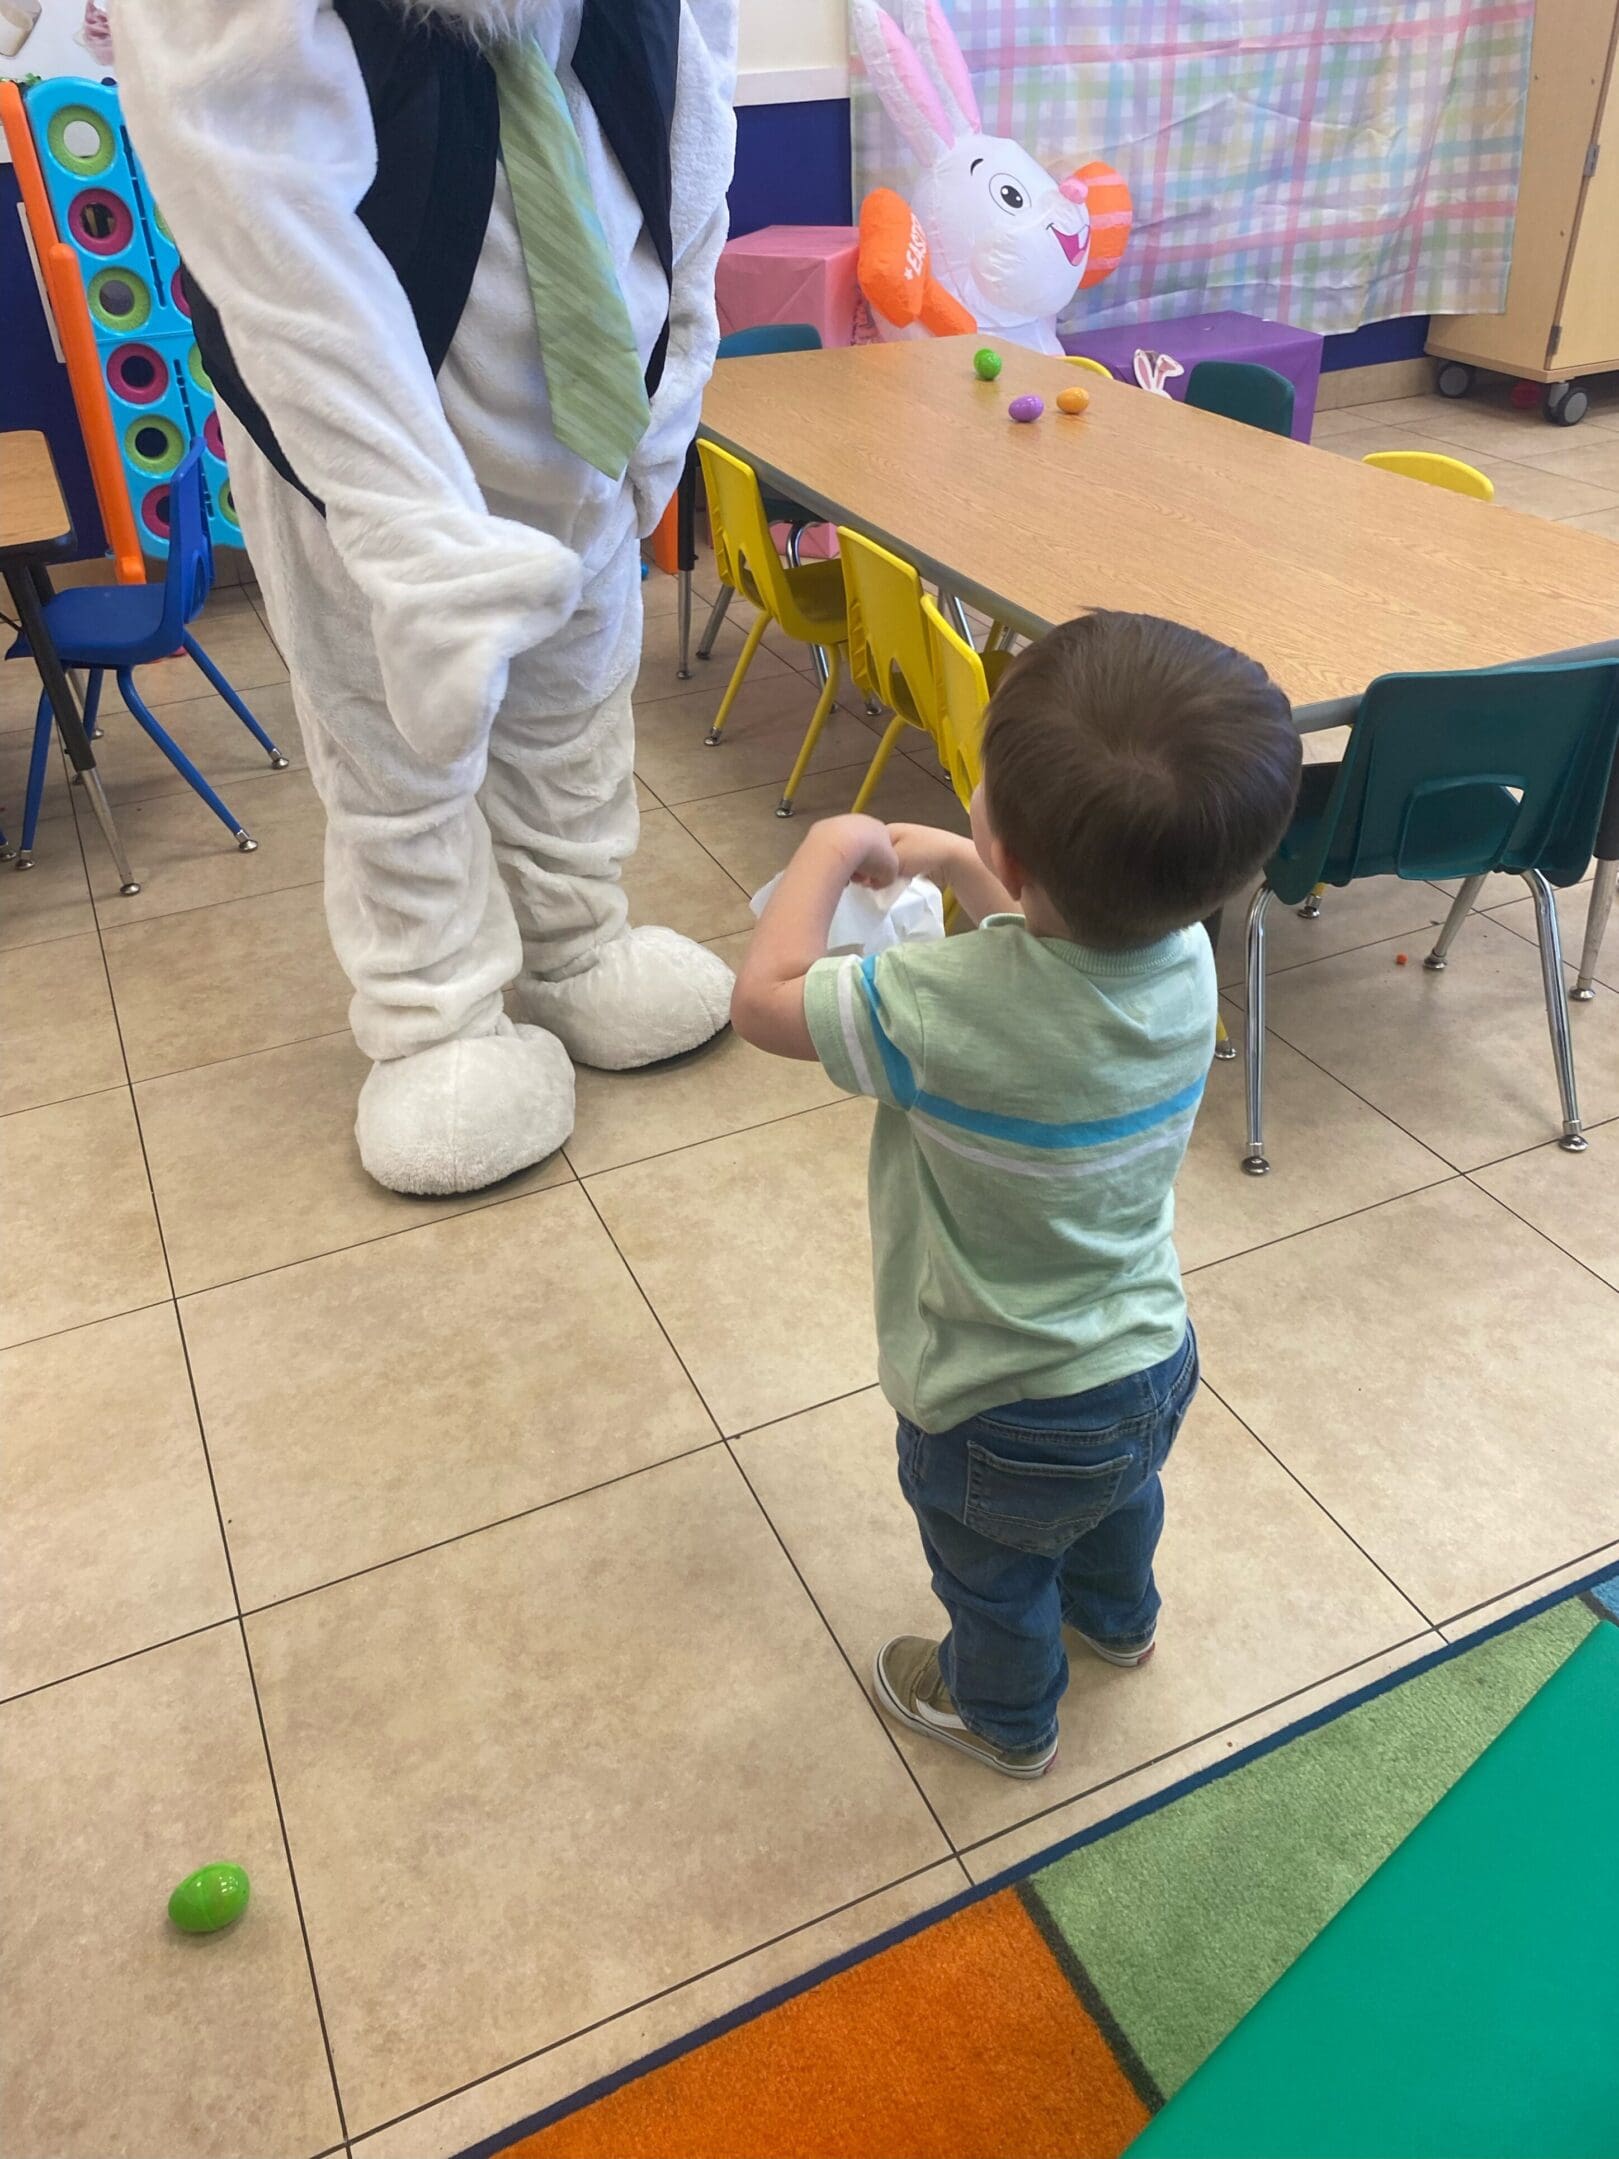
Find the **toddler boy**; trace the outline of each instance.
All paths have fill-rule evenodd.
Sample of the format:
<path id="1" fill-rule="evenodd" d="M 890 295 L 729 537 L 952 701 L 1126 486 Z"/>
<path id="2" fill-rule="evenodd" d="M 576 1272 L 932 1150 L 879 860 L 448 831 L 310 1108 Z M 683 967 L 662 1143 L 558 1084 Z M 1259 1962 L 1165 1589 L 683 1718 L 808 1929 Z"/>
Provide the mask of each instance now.
<path id="1" fill-rule="evenodd" d="M 1256 878 L 1291 816 L 1301 754 L 1286 698 L 1256 663 L 1188 628 L 1147 616 L 1100 611 L 1064 625 L 1022 654 L 1004 675 L 986 718 L 971 837 L 849 815 L 808 833 L 759 923 L 736 985 L 731 1018 L 744 1038 L 773 1053 L 820 1061 L 839 1086 L 878 1101 L 869 1172 L 881 1385 L 898 1415 L 899 1474 L 951 1629 L 942 1642 L 897 1636 L 876 1657 L 877 1699 L 905 1724 L 1017 1778 L 1041 1775 L 1055 1756 L 1066 1626 L 1108 1663 L 1137 1666 L 1152 1652 L 1159 1600 L 1152 1569 L 1164 1513 L 1159 1474 L 1196 1390 L 1199 1366 L 1172 1238 L 1173 1194 L 1214 1046 L 1217 994 L 1206 919 Z M 976 931 L 862 959 L 824 957 L 829 920 L 845 885 L 919 874 L 951 887 Z"/>

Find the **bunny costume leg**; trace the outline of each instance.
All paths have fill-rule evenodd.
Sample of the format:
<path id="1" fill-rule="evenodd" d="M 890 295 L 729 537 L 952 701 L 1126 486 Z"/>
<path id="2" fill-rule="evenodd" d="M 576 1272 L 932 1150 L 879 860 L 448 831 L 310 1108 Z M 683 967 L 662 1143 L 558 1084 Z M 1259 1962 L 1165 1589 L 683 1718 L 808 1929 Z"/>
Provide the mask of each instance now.
<path id="1" fill-rule="evenodd" d="M 571 1062 L 556 1039 L 506 1018 L 501 994 L 521 966 L 521 937 L 477 798 L 486 763 L 482 744 L 448 762 L 419 755 L 401 737 L 385 696 L 369 607 L 335 554 L 325 522 L 285 485 L 224 413 L 234 493 L 289 669 L 312 779 L 326 811 L 325 902 L 333 949 L 353 987 L 349 1018 L 357 1044 L 376 1063 L 361 1095 L 355 1131 L 367 1172 L 391 1189 L 422 1194 L 477 1189 L 557 1150 L 572 1128 L 574 1092 Z"/>
<path id="2" fill-rule="evenodd" d="M 509 691 L 494 731 L 482 801 L 522 938 L 523 972 L 510 997 L 514 1013 L 553 1032 L 577 1061 L 616 1070 L 643 1065 L 698 1047 L 727 1023 L 732 979 L 729 969 L 709 950 L 667 930 L 629 929 L 620 869 L 635 847 L 639 821 L 633 773 L 632 693 L 641 647 L 640 559 L 632 507 L 626 498 L 586 567 L 585 594 L 566 632 L 523 656 L 512 668 Z"/>

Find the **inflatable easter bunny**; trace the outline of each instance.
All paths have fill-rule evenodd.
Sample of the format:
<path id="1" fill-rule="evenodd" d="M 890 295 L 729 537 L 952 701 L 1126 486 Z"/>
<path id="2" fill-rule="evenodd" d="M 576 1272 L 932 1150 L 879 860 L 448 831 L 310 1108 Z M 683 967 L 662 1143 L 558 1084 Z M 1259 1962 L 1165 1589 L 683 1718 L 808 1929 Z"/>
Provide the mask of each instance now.
<path id="1" fill-rule="evenodd" d="M 1061 351 L 1054 322 L 1080 289 L 1098 283 L 1117 266 L 1130 231 L 1129 189 L 1117 171 L 1102 162 L 1089 163 L 1059 183 L 1016 142 L 986 135 L 965 61 L 938 0 L 902 0 L 903 27 L 874 0 L 851 0 L 851 25 L 866 71 L 879 99 L 924 167 L 908 204 L 890 189 L 874 190 L 861 205 L 859 279 L 882 339 L 983 331 L 1053 354 Z"/>

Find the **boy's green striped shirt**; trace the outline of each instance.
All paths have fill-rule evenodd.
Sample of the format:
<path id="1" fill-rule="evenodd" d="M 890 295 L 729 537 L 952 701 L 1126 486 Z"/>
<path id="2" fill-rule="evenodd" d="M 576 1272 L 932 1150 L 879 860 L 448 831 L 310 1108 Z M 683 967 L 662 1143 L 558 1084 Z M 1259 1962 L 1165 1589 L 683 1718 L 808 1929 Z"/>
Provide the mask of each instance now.
<path id="1" fill-rule="evenodd" d="M 1006 1402 L 1073 1395 L 1140 1371 L 1175 1353 L 1186 1330 L 1186 1307 L 1173 1240 L 1173 1192 L 1212 1056 L 1218 995 L 1208 937 L 1196 926 L 1147 947 L 1108 952 L 1032 935 L 1019 915 L 992 916 L 973 934 L 897 947 L 872 960 L 833 958 L 816 963 L 805 982 L 805 1014 L 818 1056 L 837 1085 L 879 1103 L 871 1147 L 870 1190 L 881 1379 L 887 1398 L 906 1419 L 937 1433 Z"/>

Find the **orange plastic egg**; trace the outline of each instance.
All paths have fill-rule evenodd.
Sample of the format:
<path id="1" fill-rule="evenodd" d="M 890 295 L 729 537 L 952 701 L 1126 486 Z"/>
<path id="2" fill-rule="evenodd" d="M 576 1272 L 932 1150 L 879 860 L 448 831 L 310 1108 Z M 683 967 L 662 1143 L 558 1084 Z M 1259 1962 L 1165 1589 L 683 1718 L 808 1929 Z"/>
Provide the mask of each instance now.
<path id="1" fill-rule="evenodd" d="M 1087 408 L 1090 400 L 1088 391 L 1083 387 L 1076 385 L 1064 389 L 1057 393 L 1055 402 L 1060 412 L 1072 415 L 1083 413 Z"/>

